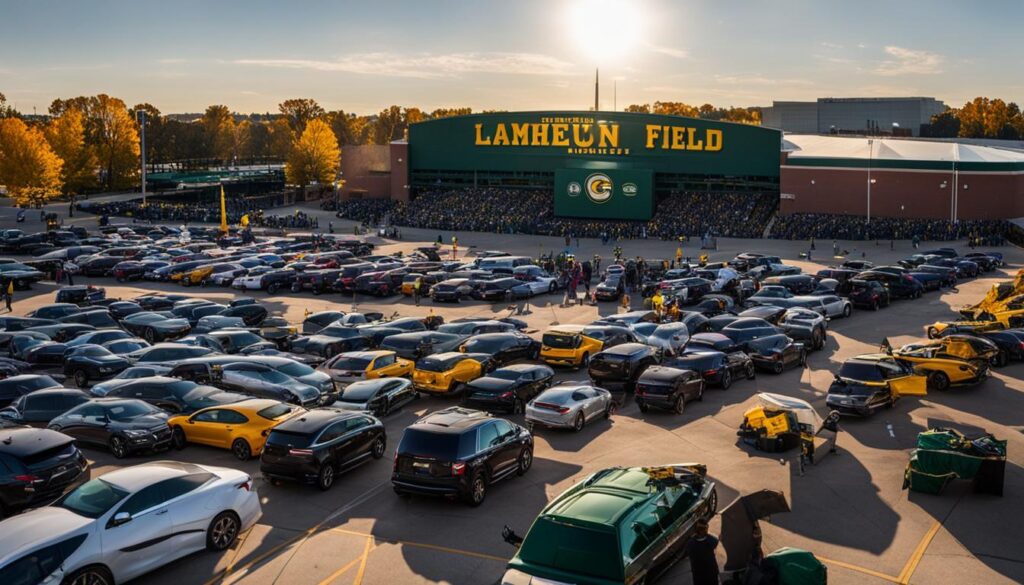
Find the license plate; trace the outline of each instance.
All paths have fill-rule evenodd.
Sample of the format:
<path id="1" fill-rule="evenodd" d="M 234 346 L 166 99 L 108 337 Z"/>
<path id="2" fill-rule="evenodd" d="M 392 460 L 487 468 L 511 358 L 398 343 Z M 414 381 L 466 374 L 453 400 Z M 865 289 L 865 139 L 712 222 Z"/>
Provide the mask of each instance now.
<path id="1" fill-rule="evenodd" d="M 412 467 L 419 469 L 429 469 L 430 465 L 429 463 L 419 462 L 414 462 Z"/>
<path id="2" fill-rule="evenodd" d="M 840 403 L 842 405 L 850 405 L 852 402 L 849 400 L 841 400 Z"/>

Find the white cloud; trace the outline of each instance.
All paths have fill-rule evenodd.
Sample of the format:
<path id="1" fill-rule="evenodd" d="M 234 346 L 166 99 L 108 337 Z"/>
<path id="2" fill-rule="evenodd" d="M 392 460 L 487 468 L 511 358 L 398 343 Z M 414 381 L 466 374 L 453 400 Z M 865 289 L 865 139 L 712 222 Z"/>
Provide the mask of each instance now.
<path id="1" fill-rule="evenodd" d="M 648 45 L 648 48 L 653 52 L 663 55 L 682 60 L 689 59 L 690 56 L 687 50 L 672 47 Z"/>
<path id="2" fill-rule="evenodd" d="M 878 75 L 889 76 L 895 76 L 912 74 L 923 75 L 930 75 L 943 73 L 940 67 L 944 60 L 942 55 L 922 50 L 917 50 L 894 46 L 886 46 L 884 50 L 891 58 L 881 62 L 875 71 Z"/>
<path id="3" fill-rule="evenodd" d="M 372 53 L 347 55 L 332 61 L 297 59 L 247 59 L 235 60 L 234 64 L 269 67 L 313 70 L 329 72 L 340 72 L 391 77 L 430 78 L 457 77 L 464 74 L 477 73 L 491 73 L 525 75 L 565 75 L 575 73 L 573 64 L 544 54 L 495 52 L 491 53 L 408 54 Z"/>

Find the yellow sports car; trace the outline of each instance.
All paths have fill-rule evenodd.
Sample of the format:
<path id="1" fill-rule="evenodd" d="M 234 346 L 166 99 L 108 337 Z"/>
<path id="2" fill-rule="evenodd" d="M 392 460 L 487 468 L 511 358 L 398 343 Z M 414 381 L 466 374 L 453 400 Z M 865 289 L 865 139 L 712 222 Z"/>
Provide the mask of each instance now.
<path id="1" fill-rule="evenodd" d="M 169 418 L 168 424 L 172 430 L 172 444 L 180 450 L 188 443 L 193 443 L 228 449 L 240 460 L 244 461 L 261 453 L 270 430 L 282 422 L 307 411 L 301 407 L 270 399 L 247 399 L 240 402 L 205 408 L 188 415 L 179 415 Z"/>
<path id="2" fill-rule="evenodd" d="M 414 388 L 418 391 L 436 394 L 449 395 L 455 393 L 459 386 L 483 376 L 490 369 L 491 363 L 491 355 L 477 353 L 446 352 L 421 358 L 415 364 L 412 376 Z"/>
<path id="3" fill-rule="evenodd" d="M 999 330 L 1005 329 L 1004 324 L 994 320 L 978 321 L 964 321 L 941 321 L 933 323 L 925 327 L 926 332 L 928 339 L 935 339 L 947 334 L 956 333 L 962 333 L 981 332 Z"/>
<path id="4" fill-rule="evenodd" d="M 900 397 L 908 395 L 925 395 L 927 391 L 927 376 L 915 373 L 911 365 L 886 354 L 867 354 L 853 357 L 844 362 L 829 389 L 825 402 L 829 408 L 843 414 L 867 416 L 882 408 L 891 407 Z"/>
<path id="5" fill-rule="evenodd" d="M 891 355 L 901 361 L 910 365 L 914 372 L 928 377 L 928 387 L 935 390 L 946 390 L 953 384 L 968 384 L 982 381 L 988 376 L 989 360 L 969 356 L 976 356 L 976 351 L 969 344 L 951 340 L 941 339 L 925 343 L 909 344 L 897 349 L 892 350 Z"/>
<path id="6" fill-rule="evenodd" d="M 317 369 L 328 374 L 336 381 L 343 383 L 349 383 L 364 380 L 389 377 L 408 377 L 412 374 L 414 365 L 412 361 L 398 357 L 395 351 L 377 350 L 369 351 L 344 352 L 324 362 Z"/>
<path id="7" fill-rule="evenodd" d="M 543 334 L 540 358 L 548 364 L 575 367 L 588 367 L 590 357 L 603 350 L 622 343 L 632 341 L 628 332 L 619 327 L 611 327 L 604 325 L 562 325 L 551 328 Z"/>
<path id="8" fill-rule="evenodd" d="M 214 268 L 214 264 L 210 264 L 198 267 L 193 270 L 183 273 L 180 281 L 183 286 L 197 286 L 202 284 L 204 280 L 208 278 L 213 272 Z"/>

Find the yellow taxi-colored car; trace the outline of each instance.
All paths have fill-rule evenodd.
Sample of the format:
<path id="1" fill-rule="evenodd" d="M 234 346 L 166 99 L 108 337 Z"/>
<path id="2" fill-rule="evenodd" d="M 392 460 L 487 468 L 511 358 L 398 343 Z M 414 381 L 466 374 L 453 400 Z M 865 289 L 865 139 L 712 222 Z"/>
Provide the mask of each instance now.
<path id="1" fill-rule="evenodd" d="M 929 339 L 935 339 L 945 334 L 954 333 L 964 333 L 993 331 L 1005 329 L 1004 324 L 996 320 L 978 321 L 972 321 L 963 320 L 959 321 L 938 321 L 928 325 L 925 328 L 926 334 Z"/>
<path id="2" fill-rule="evenodd" d="M 926 395 L 928 376 L 916 373 L 911 365 L 886 354 L 866 354 L 856 356 L 843 363 L 828 391 L 826 403 L 829 408 L 844 414 L 867 416 L 882 408 L 891 407 L 901 396 L 916 395 Z"/>
<path id="3" fill-rule="evenodd" d="M 203 281 L 213 273 L 214 266 L 210 263 L 209 265 L 201 266 L 189 271 L 183 273 L 180 281 L 183 286 L 201 285 Z"/>
<path id="4" fill-rule="evenodd" d="M 181 450 L 188 443 L 193 443 L 228 449 L 240 460 L 244 461 L 261 453 L 270 430 L 282 422 L 307 411 L 301 407 L 270 399 L 247 399 L 240 402 L 205 408 L 188 415 L 177 415 L 170 418 L 168 424 L 172 430 L 172 444 Z"/>
<path id="5" fill-rule="evenodd" d="M 592 356 L 602 350 L 631 340 L 627 331 L 622 328 L 597 325 L 560 325 L 549 329 L 543 334 L 540 358 L 549 365 L 558 366 L 587 367 Z"/>
<path id="6" fill-rule="evenodd" d="M 464 384 L 480 377 L 489 370 L 491 362 L 491 355 L 476 353 L 446 352 L 425 357 L 416 361 L 412 376 L 414 388 L 418 391 L 436 394 L 451 394 L 457 390 L 460 384 Z"/>
<path id="7" fill-rule="evenodd" d="M 343 383 L 350 383 L 358 381 L 389 377 L 408 377 L 412 374 L 414 366 L 412 361 L 397 356 L 395 351 L 375 350 L 373 351 L 358 351 L 341 353 L 321 364 L 317 369 L 330 375 L 333 380 Z"/>
<path id="8" fill-rule="evenodd" d="M 914 373 L 928 376 L 928 387 L 935 390 L 946 390 L 953 384 L 965 384 L 979 382 L 987 377 L 989 365 L 988 359 L 978 359 L 967 357 L 976 353 L 967 343 L 957 342 L 944 343 L 945 339 L 921 343 L 908 344 L 891 352 L 892 356 L 912 366 Z"/>

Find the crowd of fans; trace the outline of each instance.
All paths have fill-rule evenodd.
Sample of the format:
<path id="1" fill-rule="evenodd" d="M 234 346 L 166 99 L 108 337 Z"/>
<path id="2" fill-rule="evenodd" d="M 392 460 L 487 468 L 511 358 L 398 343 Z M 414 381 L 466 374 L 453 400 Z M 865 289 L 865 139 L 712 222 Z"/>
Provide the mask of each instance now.
<path id="1" fill-rule="evenodd" d="M 154 223 L 220 223 L 220 199 L 199 202 L 170 201 L 150 198 L 144 206 L 141 199 L 102 202 L 88 201 L 76 204 L 76 208 L 85 212 L 108 217 L 127 217 L 137 221 L 146 221 Z M 280 206 L 284 203 L 283 194 L 273 194 L 254 197 L 229 197 L 224 200 L 228 223 L 239 224 L 243 215 L 248 217 L 250 226 L 257 227 L 317 229 L 318 225 L 317 218 L 299 210 L 290 215 L 266 215 L 262 210 Z"/>
<path id="2" fill-rule="evenodd" d="M 826 214 L 799 213 L 778 217 L 771 228 L 771 238 L 795 240 L 815 238 L 819 240 L 891 240 L 895 239 L 945 241 L 969 239 L 979 244 L 996 246 L 1004 243 L 1008 226 L 1004 220 L 963 220 L 956 222 L 945 220 L 874 217 L 869 222 L 865 216 Z"/>
<path id="3" fill-rule="evenodd" d="M 775 206 L 776 196 L 748 193 L 683 193 L 666 196 L 658 201 L 654 216 L 648 221 L 615 221 L 600 219 L 555 217 L 553 195 L 550 191 L 495 188 L 452 189 L 420 192 L 415 199 L 408 203 L 379 199 L 343 200 L 337 207 L 337 216 L 373 225 L 389 222 L 396 225 L 452 231 L 471 231 L 602 238 L 610 240 L 651 238 L 675 239 L 681 236 L 713 236 L 752 238 L 761 237 Z"/>

